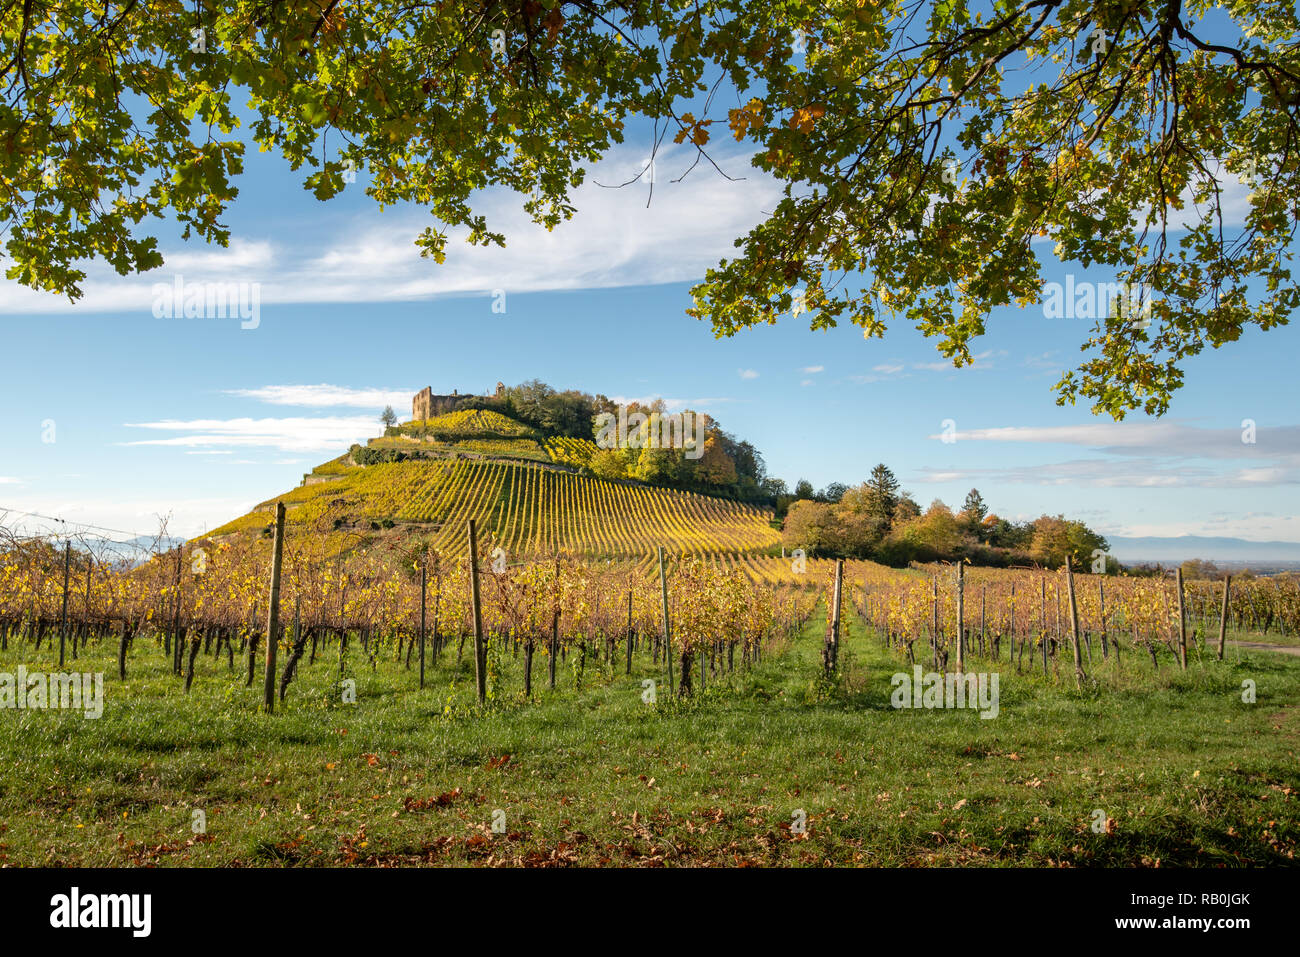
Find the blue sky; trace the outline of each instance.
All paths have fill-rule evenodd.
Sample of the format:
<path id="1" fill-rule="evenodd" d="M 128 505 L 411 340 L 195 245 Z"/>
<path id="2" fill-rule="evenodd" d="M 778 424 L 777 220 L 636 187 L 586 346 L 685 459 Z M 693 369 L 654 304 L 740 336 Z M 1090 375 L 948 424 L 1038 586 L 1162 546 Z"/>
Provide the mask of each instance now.
<path id="1" fill-rule="evenodd" d="M 685 316 L 689 288 L 776 199 L 777 189 L 733 155 L 725 168 L 748 179 L 730 183 L 702 167 L 680 184 L 668 183 L 690 160 L 681 152 L 660 157 L 652 206 L 643 183 L 617 191 L 587 184 L 577 195 L 578 218 L 550 234 L 525 222 L 516 197 L 491 192 L 482 198 L 491 221 L 507 231 L 506 250 L 478 250 L 453 241 L 446 265 L 418 258 L 411 241 L 429 217 L 418 209 L 377 210 L 356 183 L 327 205 L 316 201 L 278 159 L 250 150 L 240 197 L 226 218 L 235 237 L 229 250 L 183 244 L 167 225 L 157 231 L 168 263 L 149 275 L 123 278 L 95 266 L 77 306 L 0 279 L 0 338 L 9 361 L 0 384 L 0 506 L 146 533 L 170 512 L 172 532 L 195 535 L 298 483 L 305 471 L 381 430 L 376 418 L 386 401 L 407 417 L 410 395 L 421 387 L 478 392 L 531 378 L 619 397 L 660 397 L 709 412 L 764 453 L 770 473 L 790 481 L 859 483 L 877 461 L 889 464 L 922 506 L 939 497 L 955 507 L 974 485 L 997 513 L 1016 519 L 1061 511 L 1111 535 L 1228 535 L 1258 540 L 1300 541 L 1294 494 L 1300 474 L 1300 411 L 1293 369 L 1300 329 L 1247 334 L 1237 343 L 1187 363 L 1185 386 L 1161 421 L 1133 415 L 1121 425 L 1055 404 L 1051 387 L 1089 330 L 1087 319 L 1046 319 L 1041 309 L 997 311 L 978 346 L 976 367 L 954 371 L 921 335 L 900 323 L 881 341 L 864 339 L 855 327 L 812 333 L 803 317 L 717 341 L 707 325 Z M 184 280 L 259 283 L 258 327 L 243 330 L 238 319 L 154 318 L 152 286 Z M 648 150 L 631 144 L 615 151 L 589 179 L 619 183 L 640 170 Z M 1052 260 L 1045 279 L 1110 282 L 1105 272 L 1066 268 Z M 492 291 L 505 291 L 506 313 L 492 312 Z M 1245 418 L 1256 423 L 1255 443 L 1241 441 Z"/>

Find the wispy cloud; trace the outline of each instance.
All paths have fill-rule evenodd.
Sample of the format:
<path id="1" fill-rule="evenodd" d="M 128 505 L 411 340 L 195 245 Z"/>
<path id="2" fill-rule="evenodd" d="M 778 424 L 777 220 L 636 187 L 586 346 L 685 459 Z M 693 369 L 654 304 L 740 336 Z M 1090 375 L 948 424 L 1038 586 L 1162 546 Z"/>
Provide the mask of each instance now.
<path id="1" fill-rule="evenodd" d="M 1300 473 L 1283 469 L 1235 469 L 1223 471 L 1204 466 L 1175 465 L 1158 459 L 1140 459 L 1117 462 L 1111 459 L 1082 459 L 1059 462 L 1007 467 L 977 467 L 957 470 L 923 468 L 919 470 L 919 480 L 928 483 L 966 481 L 990 481 L 1014 484 L 1049 486 L 1083 485 L 1092 488 L 1244 488 L 1300 482 Z"/>
<path id="2" fill-rule="evenodd" d="M 888 363 L 875 365 L 870 373 L 851 375 L 846 378 L 857 384 L 867 384 L 909 377 L 904 371 L 905 365 L 901 363 Z"/>
<path id="3" fill-rule="evenodd" d="M 362 442 L 378 433 L 381 427 L 375 418 L 370 416 L 340 416 L 336 417 L 306 417 L 169 420 L 125 424 L 130 428 L 177 433 L 166 438 L 144 439 L 122 443 L 129 446 L 214 447 L 265 448 L 288 452 L 342 451 L 354 443 Z"/>
<path id="4" fill-rule="evenodd" d="M 270 385 L 258 388 L 226 390 L 226 394 L 260 401 L 268 404 L 307 407 L 382 408 L 388 404 L 400 409 L 409 403 L 416 389 L 352 388 L 328 384 L 311 385 Z"/>
<path id="5" fill-rule="evenodd" d="M 824 371 L 825 367 L 821 365 L 815 365 L 803 367 L 800 371 L 805 374 L 816 374 Z"/>
<path id="6" fill-rule="evenodd" d="M 52 495 L 33 495 L 11 504 L 25 511 L 58 517 L 71 526 L 88 523 L 146 537 L 157 533 L 162 518 L 167 518 L 168 531 L 171 535 L 190 537 L 214 528 L 251 509 L 261 499 L 219 498 L 215 497 L 162 499 L 157 496 L 139 499 L 120 496 L 100 498 L 79 496 L 74 500 Z M 49 531 L 56 527 L 56 523 L 34 519 L 25 519 L 25 524 L 32 532 Z"/>
<path id="7" fill-rule="evenodd" d="M 758 378 L 760 374 L 756 370 L 750 369 L 742 369 L 738 370 L 739 377 L 743 380 L 752 380 Z"/>
<path id="8" fill-rule="evenodd" d="M 639 182 L 618 190 L 599 186 L 632 180 L 644 167 L 641 147 L 619 146 L 588 172 L 586 183 L 574 192 L 575 218 L 550 232 L 532 223 L 521 209 L 521 198 L 502 189 L 486 191 L 476 199 L 490 226 L 506 234 L 507 248 L 468 246 L 464 230 L 451 230 L 444 264 L 420 256 L 413 239 L 429 222 L 423 213 L 392 215 L 370 210 L 354 218 L 334 217 L 315 234 L 296 242 L 236 237 L 228 249 L 178 249 L 165 252 L 166 265 L 143 276 L 119 277 L 102 264 L 92 264 L 78 304 L 0 279 L 0 313 L 150 312 L 154 283 L 169 283 L 180 272 L 187 282 L 259 282 L 261 304 L 413 301 L 444 296 L 538 291 L 647 285 L 694 280 L 732 251 L 734 238 L 744 234 L 779 202 L 781 191 L 775 180 L 750 166 L 748 154 L 735 150 L 715 157 L 732 180 L 698 169 L 680 182 L 669 182 L 695 158 L 685 146 L 662 149 L 657 160 L 658 180 L 647 209 L 648 185 Z"/>
<path id="9" fill-rule="evenodd" d="M 1001 427 L 958 431 L 947 436 L 948 441 L 1029 444 L 1085 448 L 1097 454 L 1096 458 L 1077 458 L 1056 462 L 962 469 L 940 468 L 920 469 L 922 482 L 985 480 L 1034 485 L 1084 485 L 1089 487 L 1250 489 L 1300 484 L 1300 426 L 1281 426 L 1264 429 L 1208 428 L 1177 421 L 1149 422 L 1105 422 L 1045 427 Z M 937 432 L 927 438 L 944 440 L 945 435 Z"/>
<path id="10" fill-rule="evenodd" d="M 1244 424 L 1236 427 L 1208 428 L 1196 426 L 1183 421 L 1154 421 L 1150 422 L 1100 422 L 1065 426 L 1031 427 L 1012 426 L 957 431 L 949 440 L 991 442 L 1073 445 L 1112 455 L 1220 459 L 1287 459 L 1300 466 L 1300 426 L 1257 427 L 1252 431 Z M 942 440 L 943 435 L 936 433 L 927 437 Z"/>
<path id="11" fill-rule="evenodd" d="M 1026 356 L 1023 362 L 1025 366 L 1036 369 L 1055 369 L 1059 368 L 1060 364 L 1058 360 L 1053 357 L 1058 355 L 1057 350 L 1050 350 L 1039 354 L 1031 355 Z"/>
<path id="12" fill-rule="evenodd" d="M 943 360 L 913 363 L 910 368 L 919 371 L 950 372 L 960 372 L 973 369 L 982 370 L 993 368 L 993 359 L 1007 356 L 1006 350 L 998 350 L 988 349 L 971 355 L 972 362 L 968 365 L 960 367 L 955 366 L 951 360 Z"/>

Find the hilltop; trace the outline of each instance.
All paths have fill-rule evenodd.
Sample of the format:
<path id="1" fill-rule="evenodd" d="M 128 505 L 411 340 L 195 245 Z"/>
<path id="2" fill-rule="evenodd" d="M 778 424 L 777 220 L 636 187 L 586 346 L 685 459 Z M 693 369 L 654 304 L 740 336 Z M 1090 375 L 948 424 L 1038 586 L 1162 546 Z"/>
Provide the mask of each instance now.
<path id="1" fill-rule="evenodd" d="M 445 552 L 464 551 L 466 519 L 476 518 L 485 538 L 513 555 L 566 551 L 593 557 L 643 558 L 662 545 L 676 554 L 724 556 L 769 554 L 781 547 L 772 509 L 761 501 L 746 502 L 701 490 L 708 483 L 692 479 L 687 469 L 699 462 L 708 467 L 708 454 L 692 456 L 689 448 L 599 448 L 592 437 L 598 416 L 613 413 L 606 400 L 591 400 L 596 411 L 584 429 L 571 415 L 564 430 L 522 415 L 507 389 L 499 386 L 496 396 L 457 396 L 466 406 L 387 427 L 382 435 L 318 466 L 304 476 L 300 486 L 268 500 L 209 534 L 213 538 L 242 534 L 269 535 L 274 503 L 284 501 L 289 527 L 338 538 L 340 548 L 360 543 L 426 539 Z M 658 474 L 692 487 L 666 487 L 634 478 L 641 459 L 650 459 Z M 721 451 L 723 438 L 734 443 L 708 419 L 705 445 Z M 608 466 L 617 455 L 624 461 L 622 474 Z M 416 397 L 427 410 L 429 389 Z"/>

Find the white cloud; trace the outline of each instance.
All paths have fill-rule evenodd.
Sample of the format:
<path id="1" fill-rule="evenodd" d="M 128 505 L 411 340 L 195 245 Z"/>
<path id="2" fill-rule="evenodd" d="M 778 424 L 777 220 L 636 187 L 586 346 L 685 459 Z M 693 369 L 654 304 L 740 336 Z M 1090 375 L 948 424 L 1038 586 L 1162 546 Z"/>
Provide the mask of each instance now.
<path id="1" fill-rule="evenodd" d="M 165 266 L 139 276 L 119 277 L 100 262 L 90 265 L 79 303 L 0 279 L 0 313 L 150 312 L 153 285 L 183 273 L 187 282 L 259 282 L 260 304 L 431 300 L 439 296 L 521 292 L 659 284 L 701 279 L 706 269 L 732 253 L 734 238 L 743 235 L 780 201 L 781 190 L 773 179 L 751 167 L 744 152 L 716 156 L 733 181 L 700 167 L 680 182 L 668 182 L 691 163 L 695 151 L 684 146 L 662 149 L 656 163 L 660 176 L 647 209 L 648 186 L 638 183 L 618 190 L 597 186 L 631 180 L 643 165 L 641 146 L 619 146 L 593 168 L 572 197 L 576 215 L 550 232 L 532 223 L 521 209 L 521 197 L 503 189 L 486 190 L 473 199 L 491 227 L 506 234 L 507 248 L 468 246 L 464 230 L 451 230 L 444 264 L 421 257 L 412 240 L 430 223 L 426 213 L 384 214 L 373 208 L 353 218 L 335 217 L 316 243 L 312 234 L 297 242 L 249 237 L 233 238 L 229 248 L 194 246 L 167 251 Z"/>
<path id="2" fill-rule="evenodd" d="M 0 476 L 0 485 L 12 485 L 23 484 L 20 478 L 9 476 Z"/>
<path id="3" fill-rule="evenodd" d="M 214 498 L 177 498 L 169 501 L 158 496 L 145 499 L 114 497 L 100 499 L 79 497 L 75 501 L 51 497 L 30 497 L 11 504 L 24 511 L 59 517 L 72 526 L 94 525 L 118 531 L 117 538 L 125 537 L 123 533 L 147 536 L 157 534 L 161 517 L 168 517 L 168 532 L 175 536 L 192 537 L 217 527 L 250 510 L 260 499 Z M 23 528 L 34 533 L 51 530 L 56 524 L 45 520 L 23 519 Z"/>
<path id="4" fill-rule="evenodd" d="M 815 374 L 823 372 L 825 367 L 821 365 L 815 365 L 813 366 L 809 366 L 803 367 L 800 371 L 805 374 Z"/>
<path id="5" fill-rule="evenodd" d="M 756 370 L 750 369 L 741 369 L 737 371 L 741 379 L 750 380 L 758 378 L 759 374 Z"/>
<path id="6" fill-rule="evenodd" d="M 276 263 L 277 252 L 269 241 L 251 241 L 233 237 L 228 248 L 199 246 L 187 247 L 167 255 L 166 267 L 169 271 L 203 273 L 273 267 Z"/>
<path id="7" fill-rule="evenodd" d="M 1176 419 L 1141 422 L 1096 422 L 1076 425 L 1041 427 L 1001 427 L 965 430 L 954 433 L 956 441 L 972 441 L 1074 445 L 1113 455 L 1168 457 L 1227 460 L 1277 459 L 1300 467 L 1300 425 L 1260 426 L 1255 429 L 1253 442 L 1242 441 L 1247 431 L 1237 424 L 1216 428 L 1198 427 Z M 927 438 L 942 439 L 942 434 L 932 434 Z"/>
<path id="8" fill-rule="evenodd" d="M 352 388 L 327 384 L 311 385 L 271 385 L 253 389 L 226 390 L 226 394 L 258 400 L 270 404 L 309 407 L 339 406 L 357 408 L 382 408 L 389 404 L 399 409 L 408 404 L 417 390 L 409 389 Z"/>
<path id="9" fill-rule="evenodd" d="M 912 363 L 912 369 L 922 371 L 951 372 L 959 372 L 967 370 L 985 370 L 993 367 L 992 358 L 1006 357 L 1007 351 L 989 349 L 981 352 L 972 354 L 970 364 L 960 367 L 955 366 L 951 360 L 945 360 L 917 363 Z"/>
<path id="10" fill-rule="evenodd" d="M 904 365 L 900 363 L 888 363 L 874 366 L 872 372 L 868 374 L 861 374 L 848 376 L 849 381 L 861 384 L 869 384 L 884 381 L 889 381 L 899 378 L 909 378 L 909 374 L 903 373 Z"/>
<path id="11" fill-rule="evenodd" d="M 1053 358 L 1057 354 L 1057 350 L 1050 350 L 1039 354 L 1031 355 L 1026 356 L 1023 362 L 1025 366 L 1036 369 L 1053 371 L 1059 369 L 1060 365 L 1059 361 Z"/>
<path id="12" fill-rule="evenodd" d="M 1255 468 L 1221 469 L 1206 465 L 1194 466 L 1181 458 L 1097 458 L 1004 467 L 975 467 L 958 470 L 924 467 L 919 470 L 919 481 L 926 483 L 964 481 L 1049 486 L 1083 486 L 1089 488 L 1185 488 L 1228 489 L 1300 484 L 1300 468 Z"/>
<path id="13" fill-rule="evenodd" d="M 370 416 L 308 417 L 172 420 L 138 423 L 126 423 L 127 427 L 181 433 L 167 438 L 139 440 L 123 443 L 130 446 L 148 446 L 200 447 L 219 446 L 246 448 L 262 447 L 288 452 L 342 451 L 352 444 L 362 442 L 378 433 L 381 427 L 375 418 Z"/>

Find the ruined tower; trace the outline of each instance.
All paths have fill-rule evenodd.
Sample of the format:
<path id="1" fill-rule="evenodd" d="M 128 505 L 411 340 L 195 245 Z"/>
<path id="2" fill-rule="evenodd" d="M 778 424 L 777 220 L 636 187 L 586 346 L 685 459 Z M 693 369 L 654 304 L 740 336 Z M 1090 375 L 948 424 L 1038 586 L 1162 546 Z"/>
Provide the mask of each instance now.
<path id="1" fill-rule="evenodd" d="M 412 418 L 416 421 L 426 420 L 453 411 L 463 397 L 455 390 L 450 394 L 433 394 L 431 387 L 427 386 L 415 395 L 412 401 Z"/>
<path id="2" fill-rule="evenodd" d="M 431 418 L 432 390 L 427 386 L 413 397 L 412 404 L 412 416 L 415 421 Z"/>

